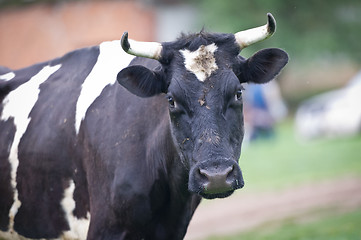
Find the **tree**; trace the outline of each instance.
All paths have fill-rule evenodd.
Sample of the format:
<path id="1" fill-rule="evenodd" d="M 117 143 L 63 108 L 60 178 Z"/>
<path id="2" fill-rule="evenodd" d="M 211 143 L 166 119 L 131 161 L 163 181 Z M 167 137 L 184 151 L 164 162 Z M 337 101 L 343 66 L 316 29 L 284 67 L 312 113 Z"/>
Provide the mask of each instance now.
<path id="1" fill-rule="evenodd" d="M 361 46 L 360 42 L 361 36 L 361 2 L 358 0 L 346 0 L 342 1 L 334 0 L 325 1 L 315 0 L 305 0 L 301 1 L 291 0 L 249 0 L 245 1 L 233 0 L 201 0 L 197 2 L 202 14 L 206 28 L 211 31 L 231 32 L 235 32 L 256 26 L 264 24 L 266 20 L 266 13 L 271 12 L 275 17 L 277 21 L 277 33 L 265 43 L 261 43 L 244 50 L 243 55 L 248 55 L 261 48 L 273 46 L 283 48 L 294 58 L 305 60 L 312 58 L 341 56 L 350 58 L 356 61 L 361 61 Z"/>

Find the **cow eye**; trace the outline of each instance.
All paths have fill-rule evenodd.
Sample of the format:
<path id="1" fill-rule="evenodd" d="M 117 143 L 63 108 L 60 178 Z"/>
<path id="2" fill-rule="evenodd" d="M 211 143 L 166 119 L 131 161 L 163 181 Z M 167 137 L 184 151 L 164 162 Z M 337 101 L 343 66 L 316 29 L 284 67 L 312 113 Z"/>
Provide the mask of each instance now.
<path id="1" fill-rule="evenodd" d="M 175 108 L 175 102 L 173 98 L 174 97 L 168 96 L 167 97 L 167 98 L 169 105 L 171 108 Z"/>
<path id="2" fill-rule="evenodd" d="M 238 89 L 240 90 L 237 90 L 235 97 L 235 100 L 238 101 L 242 99 L 242 89 Z"/>

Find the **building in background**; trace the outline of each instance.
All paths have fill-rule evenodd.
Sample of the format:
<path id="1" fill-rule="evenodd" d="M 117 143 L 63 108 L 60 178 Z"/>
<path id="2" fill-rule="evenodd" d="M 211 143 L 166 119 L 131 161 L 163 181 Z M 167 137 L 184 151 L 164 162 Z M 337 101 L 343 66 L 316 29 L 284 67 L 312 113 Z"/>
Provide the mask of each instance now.
<path id="1" fill-rule="evenodd" d="M 35 3 L 24 6 L 8 6 L 0 9 L 0 65 L 15 69 L 22 68 L 43 61 L 55 58 L 75 49 L 96 45 L 102 42 L 120 39 L 124 31 L 128 31 L 131 38 L 144 41 L 172 41 L 182 32 L 194 31 L 197 19 L 196 8 L 175 0 L 163 0 L 153 1 L 139 0 L 137 1 L 56 1 L 51 4 Z"/>

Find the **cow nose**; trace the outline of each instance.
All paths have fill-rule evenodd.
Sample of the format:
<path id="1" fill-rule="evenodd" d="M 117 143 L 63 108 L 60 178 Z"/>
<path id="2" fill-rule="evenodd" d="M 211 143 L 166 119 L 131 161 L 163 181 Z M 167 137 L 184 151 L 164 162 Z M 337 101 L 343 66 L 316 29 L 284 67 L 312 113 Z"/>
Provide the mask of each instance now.
<path id="1" fill-rule="evenodd" d="M 243 187 L 244 183 L 242 173 L 240 168 L 237 162 L 231 159 L 218 159 L 214 160 L 201 162 L 197 164 L 190 170 L 189 177 L 188 188 L 190 192 L 198 194 L 205 198 L 211 199 L 216 198 L 223 198 L 228 196 L 232 194 L 235 190 Z"/>
<path id="2" fill-rule="evenodd" d="M 205 192 L 214 191 L 226 191 L 231 189 L 231 182 L 226 180 L 228 176 L 233 170 L 233 165 L 232 167 L 228 167 L 224 169 L 221 171 L 217 171 L 205 169 L 199 169 L 199 173 L 204 180 L 205 180 L 203 185 L 204 187 Z"/>
<path id="3" fill-rule="evenodd" d="M 238 188 L 242 188 L 244 184 L 242 179 L 237 172 L 235 164 L 221 169 L 217 168 L 198 169 L 198 174 L 202 180 L 201 182 L 204 193 L 209 194 L 216 194 L 234 190 Z"/>

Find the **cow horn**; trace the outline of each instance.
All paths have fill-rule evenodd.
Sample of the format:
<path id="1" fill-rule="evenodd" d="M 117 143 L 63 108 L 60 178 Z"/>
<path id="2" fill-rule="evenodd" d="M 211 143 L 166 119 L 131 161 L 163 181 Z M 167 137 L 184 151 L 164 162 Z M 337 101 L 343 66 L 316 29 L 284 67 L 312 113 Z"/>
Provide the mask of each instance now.
<path id="1" fill-rule="evenodd" d="M 258 27 L 242 31 L 239 32 L 235 34 L 236 41 L 237 43 L 240 47 L 242 49 L 255 43 L 266 39 L 273 35 L 276 29 L 276 22 L 274 18 L 271 13 L 267 13 L 268 21 L 265 25 Z"/>
<path id="2" fill-rule="evenodd" d="M 128 32 L 124 32 L 124 33 L 121 39 L 121 45 L 123 49 L 123 50 L 129 54 L 141 57 L 149 58 L 159 60 L 161 56 L 162 46 L 160 43 L 156 42 L 141 42 L 130 39 L 128 39 Z"/>

